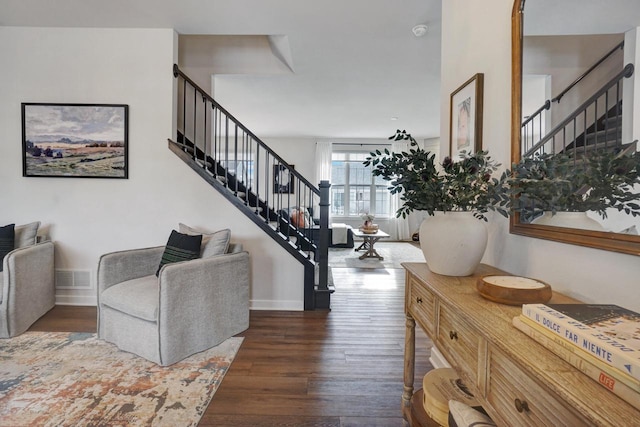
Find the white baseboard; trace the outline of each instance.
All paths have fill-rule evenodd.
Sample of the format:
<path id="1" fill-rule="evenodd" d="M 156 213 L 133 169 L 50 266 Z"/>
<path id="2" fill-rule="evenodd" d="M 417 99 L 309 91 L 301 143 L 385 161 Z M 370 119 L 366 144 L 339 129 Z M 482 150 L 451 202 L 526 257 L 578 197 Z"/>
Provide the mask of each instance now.
<path id="1" fill-rule="evenodd" d="M 250 310 L 269 310 L 292 311 L 303 311 L 304 307 L 303 302 L 295 300 L 250 300 Z"/>
<path id="2" fill-rule="evenodd" d="M 250 303 L 250 310 L 266 310 L 295 311 L 304 311 L 303 303 L 299 301 L 293 300 L 278 301 L 272 300 L 252 300 Z M 55 300 L 56 305 L 94 306 L 97 306 L 97 298 L 93 295 L 56 295 Z"/>
<path id="3" fill-rule="evenodd" d="M 55 295 L 55 305 L 63 305 L 86 306 L 97 306 L 97 297 L 94 295 Z"/>
<path id="4" fill-rule="evenodd" d="M 431 354 L 429 360 L 434 368 L 451 368 L 451 366 L 446 360 L 442 354 L 437 348 L 434 344 L 431 349 Z"/>

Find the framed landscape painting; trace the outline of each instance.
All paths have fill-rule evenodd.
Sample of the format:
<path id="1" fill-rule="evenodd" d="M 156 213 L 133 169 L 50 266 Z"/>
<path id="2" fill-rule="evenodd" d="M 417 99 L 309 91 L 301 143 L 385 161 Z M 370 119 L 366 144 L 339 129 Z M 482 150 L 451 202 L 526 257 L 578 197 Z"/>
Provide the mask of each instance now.
<path id="1" fill-rule="evenodd" d="M 23 176 L 29 177 L 123 178 L 128 178 L 128 105 L 118 104 L 64 104 L 22 103 L 22 142 Z"/>

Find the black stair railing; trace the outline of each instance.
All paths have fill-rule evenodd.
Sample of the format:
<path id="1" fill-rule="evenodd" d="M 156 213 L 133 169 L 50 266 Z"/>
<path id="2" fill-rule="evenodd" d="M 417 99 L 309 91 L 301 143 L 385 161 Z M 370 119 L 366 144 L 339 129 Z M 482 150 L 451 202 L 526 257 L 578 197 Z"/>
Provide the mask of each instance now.
<path id="1" fill-rule="evenodd" d="M 545 137 L 545 122 L 543 114 L 551 109 L 553 105 L 559 103 L 564 96 L 596 69 L 615 53 L 624 49 L 624 42 L 621 42 L 613 48 L 595 63 L 552 99 L 547 99 L 543 105 L 530 115 L 523 120 L 521 133 L 522 145 L 521 149 L 523 153 L 527 151 L 541 139 Z"/>
<path id="2" fill-rule="evenodd" d="M 634 70 L 633 64 L 627 64 L 623 70 L 615 76 L 564 120 L 555 127 L 545 136 L 534 144 L 529 144 L 530 140 L 525 138 L 523 126 L 522 157 L 530 157 L 536 154 L 551 153 L 563 153 L 570 154 L 577 158 L 594 149 L 607 149 L 621 146 L 622 142 L 621 126 L 622 118 L 622 82 L 624 78 L 632 77 Z"/>
<path id="3" fill-rule="evenodd" d="M 262 228 L 278 240 L 286 242 L 290 252 L 300 259 L 300 254 L 304 254 L 304 261 L 315 267 L 313 274 L 305 267 L 305 281 L 314 280 L 316 273 L 319 277 L 315 291 L 321 300 L 330 292 L 328 285 L 328 182 L 324 182 L 327 192 L 317 188 L 219 104 L 174 64 L 173 73 L 178 82 L 177 121 L 177 142 L 201 169 L 201 175 L 213 178 L 236 199 L 233 203 L 252 213 L 254 221 L 262 223 Z M 309 305 L 305 289 L 305 309 Z"/>

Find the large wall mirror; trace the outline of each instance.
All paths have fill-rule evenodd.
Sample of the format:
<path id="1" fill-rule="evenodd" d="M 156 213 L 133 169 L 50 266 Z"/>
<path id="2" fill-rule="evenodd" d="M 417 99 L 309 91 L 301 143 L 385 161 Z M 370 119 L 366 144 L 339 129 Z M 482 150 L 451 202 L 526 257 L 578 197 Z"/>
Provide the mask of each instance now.
<path id="1" fill-rule="evenodd" d="M 640 58 L 640 0 L 611 0 L 606 2 L 591 0 L 514 0 L 512 20 L 512 162 L 516 163 L 524 158 L 539 159 L 590 159 L 607 152 L 637 156 L 640 144 L 633 136 L 639 134 L 640 99 L 633 100 L 634 85 L 640 85 L 640 66 L 634 70 L 633 64 Z M 517 234 L 631 254 L 640 255 L 640 217 L 608 208 L 605 217 L 591 210 L 581 213 L 588 218 L 560 219 L 561 214 L 553 216 L 562 222 L 548 222 L 541 202 L 536 209 L 522 211 L 511 217 L 510 232 Z M 640 192 L 636 184 L 634 191 Z"/>

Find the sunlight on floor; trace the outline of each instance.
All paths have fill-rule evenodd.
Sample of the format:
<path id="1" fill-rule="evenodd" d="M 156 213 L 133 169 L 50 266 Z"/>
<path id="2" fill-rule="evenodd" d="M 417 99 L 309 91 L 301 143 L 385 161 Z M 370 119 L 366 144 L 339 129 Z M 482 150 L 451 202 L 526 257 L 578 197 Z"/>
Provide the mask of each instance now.
<path id="1" fill-rule="evenodd" d="M 395 280 L 391 280 L 388 274 L 368 274 L 361 289 L 376 290 L 393 290 L 398 289 L 399 285 Z M 382 271 L 379 268 L 376 272 Z"/>

